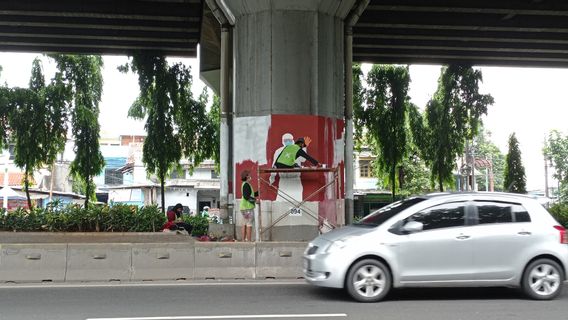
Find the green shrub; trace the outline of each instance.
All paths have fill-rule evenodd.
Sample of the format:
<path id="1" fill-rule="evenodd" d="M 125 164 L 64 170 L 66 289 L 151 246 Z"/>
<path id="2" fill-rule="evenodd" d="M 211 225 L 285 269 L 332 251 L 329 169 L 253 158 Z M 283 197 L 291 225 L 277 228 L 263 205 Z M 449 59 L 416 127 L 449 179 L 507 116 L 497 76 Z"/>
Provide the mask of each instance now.
<path id="1" fill-rule="evenodd" d="M 4 210 L 0 208 L 0 231 L 40 231 L 63 232 L 150 232 L 159 231 L 167 219 L 156 206 L 140 207 L 130 205 L 98 206 L 93 205 L 86 209 L 78 205 L 69 205 L 64 207 L 58 204 L 31 210 L 20 208 L 10 211 L 4 216 Z"/>
<path id="2" fill-rule="evenodd" d="M 198 236 L 207 235 L 208 233 L 209 220 L 205 217 L 199 216 L 193 216 L 183 215 L 182 218 L 183 222 L 185 222 L 189 224 L 193 227 L 192 234 L 194 236 Z"/>
<path id="3" fill-rule="evenodd" d="M 4 227 L 6 231 L 28 231 L 25 225 L 26 219 L 25 215 L 27 210 L 21 209 L 15 209 L 17 210 L 9 211 L 8 214 L 4 218 L 3 228 Z"/>
<path id="4" fill-rule="evenodd" d="M 167 219 L 161 211 L 157 206 L 147 206 L 139 209 L 137 217 L 133 229 L 130 231 L 141 232 L 149 232 L 160 231 L 163 225 L 166 223 Z"/>
<path id="5" fill-rule="evenodd" d="M 559 223 L 568 228 L 568 203 L 556 203 L 549 208 L 549 211 L 552 215 Z"/>

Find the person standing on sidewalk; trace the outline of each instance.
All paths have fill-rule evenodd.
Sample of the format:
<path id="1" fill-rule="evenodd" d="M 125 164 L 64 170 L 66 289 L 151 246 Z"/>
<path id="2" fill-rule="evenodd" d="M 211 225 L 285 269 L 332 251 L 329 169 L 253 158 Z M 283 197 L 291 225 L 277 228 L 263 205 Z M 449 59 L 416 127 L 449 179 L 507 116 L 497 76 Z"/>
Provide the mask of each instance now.
<path id="1" fill-rule="evenodd" d="M 251 241 L 252 237 L 252 226 L 254 219 L 254 210 L 256 202 L 256 198 L 258 195 L 258 191 L 255 193 L 249 181 L 252 179 L 249 170 L 245 170 L 241 172 L 241 177 L 242 183 L 241 188 L 242 198 L 240 202 L 240 209 L 243 219 L 243 224 L 241 230 L 241 239 L 244 241 Z"/>

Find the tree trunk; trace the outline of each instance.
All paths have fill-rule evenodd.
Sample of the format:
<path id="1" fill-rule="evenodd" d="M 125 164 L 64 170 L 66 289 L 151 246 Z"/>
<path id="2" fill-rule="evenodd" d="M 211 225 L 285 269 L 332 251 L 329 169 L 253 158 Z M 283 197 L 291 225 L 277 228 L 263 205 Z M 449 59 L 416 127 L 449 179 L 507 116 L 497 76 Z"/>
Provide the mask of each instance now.
<path id="1" fill-rule="evenodd" d="M 392 198 L 392 202 L 395 202 L 396 183 L 395 178 L 396 170 L 396 166 L 393 166 L 391 169 L 390 178 L 391 182 Z"/>
<path id="2" fill-rule="evenodd" d="M 442 176 L 440 175 L 438 175 L 439 189 L 440 192 L 444 192 L 443 181 Z"/>
<path id="3" fill-rule="evenodd" d="M 86 194 L 85 205 L 85 209 L 89 208 L 88 207 L 90 195 L 91 190 L 90 189 L 91 185 L 90 184 L 90 178 L 89 176 L 86 180 Z"/>
<path id="4" fill-rule="evenodd" d="M 162 211 L 165 215 L 165 187 L 164 176 L 162 175 L 160 176 L 161 192 L 161 201 Z"/>
<path id="5" fill-rule="evenodd" d="M 27 168 L 26 167 L 24 181 L 24 186 L 26 194 L 28 205 L 28 209 L 30 210 L 33 208 L 29 191 L 29 172 Z"/>

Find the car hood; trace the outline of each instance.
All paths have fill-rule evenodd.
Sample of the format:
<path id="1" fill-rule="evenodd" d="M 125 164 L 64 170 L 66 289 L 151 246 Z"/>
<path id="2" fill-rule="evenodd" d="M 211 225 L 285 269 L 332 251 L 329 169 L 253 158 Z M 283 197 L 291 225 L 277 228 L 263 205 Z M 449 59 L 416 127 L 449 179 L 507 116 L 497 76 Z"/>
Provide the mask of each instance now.
<path id="1" fill-rule="evenodd" d="M 372 232 L 375 228 L 373 227 L 348 225 L 321 235 L 320 238 L 330 241 L 335 241 L 349 237 L 354 237 L 363 235 Z"/>

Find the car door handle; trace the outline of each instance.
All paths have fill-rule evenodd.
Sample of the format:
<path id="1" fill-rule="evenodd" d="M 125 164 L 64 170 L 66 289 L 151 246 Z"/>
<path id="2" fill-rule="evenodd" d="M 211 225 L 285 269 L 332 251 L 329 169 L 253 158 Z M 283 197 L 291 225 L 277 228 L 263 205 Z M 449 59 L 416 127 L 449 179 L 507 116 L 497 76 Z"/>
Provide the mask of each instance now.
<path id="1" fill-rule="evenodd" d="M 456 239 L 461 240 L 469 239 L 471 237 L 467 235 L 459 235 L 461 236 L 457 236 Z"/>
<path id="2" fill-rule="evenodd" d="M 520 235 L 530 235 L 533 233 L 526 231 L 522 231 L 517 233 Z"/>

